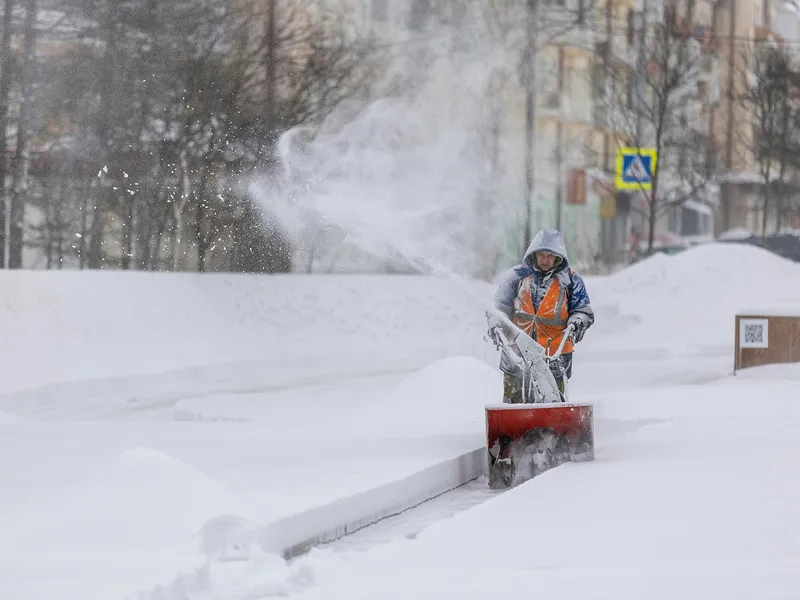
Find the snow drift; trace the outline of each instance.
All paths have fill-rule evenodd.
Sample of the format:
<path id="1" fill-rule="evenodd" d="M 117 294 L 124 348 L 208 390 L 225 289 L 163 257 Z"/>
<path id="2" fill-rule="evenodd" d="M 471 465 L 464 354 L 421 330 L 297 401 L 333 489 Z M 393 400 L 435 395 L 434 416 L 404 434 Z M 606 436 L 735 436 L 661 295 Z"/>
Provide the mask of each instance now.
<path id="1" fill-rule="evenodd" d="M 587 333 L 583 352 L 605 352 L 608 357 L 663 349 L 663 356 L 691 353 L 706 355 L 723 354 L 732 356 L 734 318 L 737 312 L 759 306 L 781 305 L 783 310 L 793 306 L 800 308 L 800 265 L 763 249 L 749 245 L 712 243 L 697 246 L 675 255 L 657 254 L 607 278 L 588 278 L 587 287 L 598 314 L 598 328 Z M 608 335 L 598 337 L 599 330 Z M 610 320 L 603 322 L 605 314 Z"/>
<path id="2" fill-rule="evenodd" d="M 480 336 L 485 327 L 483 308 L 490 299 L 491 287 L 483 283 L 421 276 L 270 276 L 84 271 L 35 272 L 15 271 L 0 274 L 0 328 L 4 332 L 0 358 L 5 367 L 0 392 L 66 381 L 145 374 L 242 361 L 265 361 L 264 369 L 285 377 L 288 370 L 305 377 L 321 372 L 376 370 L 404 358 L 411 368 L 451 354 L 483 356 L 487 349 Z"/>

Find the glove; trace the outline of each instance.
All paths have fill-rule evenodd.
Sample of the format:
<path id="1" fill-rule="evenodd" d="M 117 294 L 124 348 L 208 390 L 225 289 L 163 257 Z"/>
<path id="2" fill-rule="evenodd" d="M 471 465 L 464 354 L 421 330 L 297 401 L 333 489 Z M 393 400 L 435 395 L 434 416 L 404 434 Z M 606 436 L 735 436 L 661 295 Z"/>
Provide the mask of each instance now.
<path id="1" fill-rule="evenodd" d="M 587 316 L 582 313 L 575 313 L 569 317 L 567 325 L 572 325 L 572 332 L 570 336 L 576 344 L 581 341 L 589 325 L 589 320 Z"/>
<path id="2" fill-rule="evenodd" d="M 499 347 L 501 341 L 498 335 L 497 329 L 503 329 L 504 325 L 502 318 L 497 315 L 487 311 L 486 315 L 487 317 L 487 323 L 488 329 L 487 334 L 494 344 Z"/>

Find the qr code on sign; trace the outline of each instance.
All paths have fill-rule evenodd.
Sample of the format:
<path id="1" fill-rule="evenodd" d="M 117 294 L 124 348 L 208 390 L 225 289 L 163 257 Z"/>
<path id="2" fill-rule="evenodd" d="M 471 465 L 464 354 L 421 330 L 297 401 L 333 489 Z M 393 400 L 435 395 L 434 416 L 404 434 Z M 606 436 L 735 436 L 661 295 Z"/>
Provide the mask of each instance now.
<path id="1" fill-rule="evenodd" d="M 740 323 L 740 347 L 745 348 L 769 348 L 768 329 L 768 319 L 742 319 Z"/>
<path id="2" fill-rule="evenodd" d="M 749 324 L 745 326 L 745 342 L 748 344 L 764 344 L 764 329 L 763 325 L 759 324 Z"/>

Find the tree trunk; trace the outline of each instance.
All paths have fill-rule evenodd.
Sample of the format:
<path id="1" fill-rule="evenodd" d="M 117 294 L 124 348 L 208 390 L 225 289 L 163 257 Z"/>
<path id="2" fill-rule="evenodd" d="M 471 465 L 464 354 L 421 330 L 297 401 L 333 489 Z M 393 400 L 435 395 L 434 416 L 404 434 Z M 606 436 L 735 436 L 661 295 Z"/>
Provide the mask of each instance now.
<path id="1" fill-rule="evenodd" d="M 276 49 L 277 45 L 276 32 L 277 28 L 276 17 L 277 0 L 267 0 L 267 5 L 265 29 L 265 44 L 266 48 L 265 67 L 266 93 L 267 123 L 271 131 L 275 126 L 276 110 L 275 102 L 276 98 Z"/>
<path id="2" fill-rule="evenodd" d="M 769 208 L 771 192 L 771 186 L 768 179 L 765 187 L 762 211 L 762 216 L 761 239 L 762 247 L 766 247 L 766 238 L 767 222 L 769 214 Z"/>
<path id="3" fill-rule="evenodd" d="M 36 33 L 37 11 L 37 0 L 27 0 L 23 48 L 23 62 L 20 81 L 22 96 L 17 126 L 17 140 L 13 176 L 13 192 L 12 192 L 9 255 L 8 268 L 21 268 L 24 242 L 23 236 L 26 195 L 28 191 L 28 167 L 29 155 L 28 146 L 30 113 L 32 102 L 32 83 L 34 76 Z"/>
<path id="4" fill-rule="evenodd" d="M 2 46 L 0 46 L 0 187 L 0 203 L 3 207 L 0 211 L 0 233 L 3 241 L 0 245 L 0 267 L 5 268 L 9 254 L 6 250 L 6 245 L 11 241 L 8 232 L 10 225 L 11 202 L 7 187 L 9 170 L 7 137 L 8 125 L 9 103 L 13 57 L 11 50 L 11 39 L 13 32 L 13 12 L 16 4 L 16 0 L 5 0 L 4 9 Z"/>
<path id="5" fill-rule="evenodd" d="M 196 197 L 198 204 L 198 208 L 194 225 L 197 248 L 197 264 L 198 272 L 206 272 L 206 262 L 214 228 L 212 221 L 215 215 L 209 214 L 207 203 L 207 192 L 210 175 L 207 166 L 204 166 L 199 186 Z"/>
<path id="6" fill-rule="evenodd" d="M 111 138 L 111 123 L 116 79 L 118 42 L 117 19 L 119 7 L 119 0 L 107 0 L 103 22 L 103 34 L 105 46 L 100 76 L 100 108 L 95 130 L 99 149 L 98 155 L 101 166 L 107 163 Z M 110 204 L 109 199 L 110 192 L 100 185 L 94 187 L 92 220 L 90 226 L 90 236 L 87 261 L 89 268 L 100 268 L 105 261 L 105 254 L 103 250 L 103 238 L 105 234 L 105 213 Z"/>
<path id="7" fill-rule="evenodd" d="M 173 238 L 173 270 L 179 271 L 183 224 L 183 212 L 189 196 L 191 192 L 191 187 L 188 169 L 188 163 L 185 150 L 181 150 L 180 155 L 181 184 L 179 187 L 179 197 L 174 201 L 173 206 L 175 225 L 175 230 Z"/>
<path id="8" fill-rule="evenodd" d="M 122 237 L 122 245 L 120 259 L 120 266 L 122 270 L 129 270 L 132 261 L 133 247 L 133 242 L 135 215 L 134 198 L 127 198 L 123 196 L 122 202 L 126 204 L 125 209 L 125 217 L 123 222 Z"/>

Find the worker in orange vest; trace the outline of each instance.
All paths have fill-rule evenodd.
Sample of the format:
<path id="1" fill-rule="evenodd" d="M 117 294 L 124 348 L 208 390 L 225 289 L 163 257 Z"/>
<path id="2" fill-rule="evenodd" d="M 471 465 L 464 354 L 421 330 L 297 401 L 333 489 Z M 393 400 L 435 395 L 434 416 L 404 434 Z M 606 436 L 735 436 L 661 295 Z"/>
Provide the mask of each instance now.
<path id="1" fill-rule="evenodd" d="M 556 353 L 568 325 L 572 325 L 572 331 L 560 357 L 549 364 L 563 397 L 566 393 L 566 381 L 572 377 L 572 357 L 575 344 L 581 341 L 586 331 L 594 322 L 594 315 L 583 278 L 570 266 L 565 244 L 561 233 L 554 229 L 541 229 L 533 239 L 524 255 L 522 263 L 512 268 L 504 275 L 495 294 L 495 306 L 524 331 L 545 348 L 546 354 L 550 356 Z M 503 351 L 500 366 L 504 374 L 504 403 L 522 403 L 522 373 Z M 492 337 L 495 327 L 490 316 L 489 330 Z"/>

